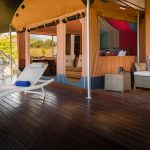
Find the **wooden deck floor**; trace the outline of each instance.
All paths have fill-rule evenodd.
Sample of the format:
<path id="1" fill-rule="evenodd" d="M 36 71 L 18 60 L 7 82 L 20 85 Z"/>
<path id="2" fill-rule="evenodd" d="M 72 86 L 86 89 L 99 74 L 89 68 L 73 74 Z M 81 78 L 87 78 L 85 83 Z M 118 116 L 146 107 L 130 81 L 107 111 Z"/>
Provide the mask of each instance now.
<path id="1" fill-rule="evenodd" d="M 105 92 L 101 90 L 98 95 L 95 94 L 94 98 L 89 103 L 85 98 L 85 94 L 81 94 L 53 87 L 46 88 L 47 97 L 44 103 L 41 98 L 36 95 L 29 95 L 25 96 L 22 94 L 16 94 L 3 98 L 0 102 L 0 150 L 14 149 L 15 150 L 29 149 L 34 150 L 79 150 L 77 149 L 86 150 L 107 150 L 111 149 L 114 150 L 135 149 L 146 150 L 150 149 L 150 92 L 148 91 L 144 93 L 140 91 L 128 93 L 123 95 L 118 93 Z"/>

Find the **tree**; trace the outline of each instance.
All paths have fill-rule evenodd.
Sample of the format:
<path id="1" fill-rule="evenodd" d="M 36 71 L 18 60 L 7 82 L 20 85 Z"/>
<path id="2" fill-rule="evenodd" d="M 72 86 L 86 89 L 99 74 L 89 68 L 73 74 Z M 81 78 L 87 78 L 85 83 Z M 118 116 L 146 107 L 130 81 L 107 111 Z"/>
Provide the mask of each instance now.
<path id="1" fill-rule="evenodd" d="M 8 35 L 4 37 L 1 37 L 0 40 L 0 50 L 4 52 L 5 53 L 10 56 L 10 44 L 9 35 Z M 18 36 L 14 35 L 12 37 L 12 56 L 13 60 L 17 61 L 17 37 Z"/>

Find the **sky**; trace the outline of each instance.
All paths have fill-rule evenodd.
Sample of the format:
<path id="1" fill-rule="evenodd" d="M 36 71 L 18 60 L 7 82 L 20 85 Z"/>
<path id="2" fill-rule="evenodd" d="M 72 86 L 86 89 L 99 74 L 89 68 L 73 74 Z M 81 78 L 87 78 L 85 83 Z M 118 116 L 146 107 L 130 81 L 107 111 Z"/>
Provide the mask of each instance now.
<path id="1" fill-rule="evenodd" d="M 31 39 L 42 40 L 44 41 L 48 39 L 52 40 L 52 36 L 44 35 L 42 35 L 30 34 L 30 37 Z M 2 33 L 0 36 L 3 37 L 7 36 L 10 34 L 8 33 Z M 57 42 L 57 36 L 53 36 L 54 42 Z M 16 32 L 12 32 L 12 35 L 16 35 Z"/>
<path id="2" fill-rule="evenodd" d="M 48 39 L 52 40 L 52 38 L 52 36 L 44 35 L 42 35 L 30 34 L 30 37 L 31 39 L 42 40 L 44 41 Z M 54 42 L 58 41 L 57 40 L 57 37 L 55 35 L 53 38 L 54 38 Z"/>
<path id="3" fill-rule="evenodd" d="M 4 37 L 9 35 L 9 32 L 5 33 L 2 33 L 1 36 Z M 16 35 L 16 32 L 12 32 L 12 35 Z"/>

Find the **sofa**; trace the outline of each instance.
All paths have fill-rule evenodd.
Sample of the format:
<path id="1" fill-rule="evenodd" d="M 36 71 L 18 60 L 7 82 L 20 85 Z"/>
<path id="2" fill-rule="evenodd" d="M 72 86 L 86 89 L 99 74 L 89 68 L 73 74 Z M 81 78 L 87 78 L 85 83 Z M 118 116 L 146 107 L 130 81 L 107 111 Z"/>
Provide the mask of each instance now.
<path id="1" fill-rule="evenodd" d="M 135 63 L 136 72 L 135 70 L 134 75 L 134 89 L 138 88 L 136 87 L 145 88 L 150 88 L 150 72 L 148 71 L 147 70 L 146 63 Z"/>
<path id="2" fill-rule="evenodd" d="M 78 57 L 77 57 L 73 55 L 66 55 L 66 77 L 71 81 L 77 81 L 81 78 L 82 74 L 82 55 L 81 55 Z"/>

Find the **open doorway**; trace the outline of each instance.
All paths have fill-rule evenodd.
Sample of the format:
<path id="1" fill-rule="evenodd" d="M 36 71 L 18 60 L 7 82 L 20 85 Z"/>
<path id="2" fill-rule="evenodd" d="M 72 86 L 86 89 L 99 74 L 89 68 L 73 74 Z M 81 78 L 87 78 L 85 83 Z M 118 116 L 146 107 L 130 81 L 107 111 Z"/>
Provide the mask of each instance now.
<path id="1" fill-rule="evenodd" d="M 82 23 L 80 19 L 78 19 L 73 21 L 67 22 L 66 27 L 66 59 L 65 57 L 66 61 L 65 65 L 66 71 L 66 75 L 69 81 L 74 82 L 78 82 L 80 80 L 82 73 Z"/>
<path id="2" fill-rule="evenodd" d="M 31 63 L 34 62 L 43 62 L 48 64 L 48 67 L 44 74 L 44 76 L 50 77 L 55 76 L 56 76 L 56 68 L 57 48 L 57 33 L 56 26 L 49 26 L 51 27 L 46 27 L 41 29 L 37 29 L 36 31 L 30 33 L 30 59 Z"/>

